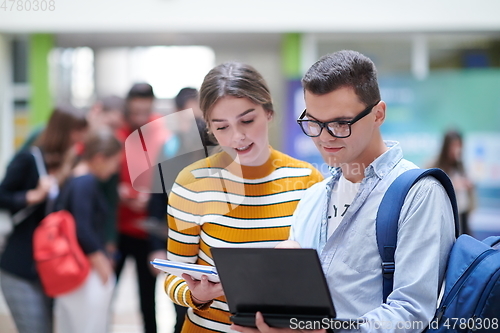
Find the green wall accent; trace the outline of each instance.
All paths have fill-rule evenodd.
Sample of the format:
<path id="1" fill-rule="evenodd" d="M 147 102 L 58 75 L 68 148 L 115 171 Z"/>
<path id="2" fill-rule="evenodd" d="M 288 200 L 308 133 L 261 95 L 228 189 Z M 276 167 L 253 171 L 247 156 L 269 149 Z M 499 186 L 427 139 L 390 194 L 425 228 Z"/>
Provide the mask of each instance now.
<path id="1" fill-rule="evenodd" d="M 54 45 L 54 36 L 51 34 L 32 34 L 30 37 L 29 52 L 29 81 L 31 89 L 30 106 L 30 110 L 31 114 L 30 119 L 32 125 L 38 125 L 47 121 L 51 113 L 53 107 L 53 103 L 49 85 L 49 71 L 48 56 Z"/>
<path id="2" fill-rule="evenodd" d="M 282 52 L 282 69 L 284 74 L 287 79 L 294 79 L 301 78 L 302 75 L 301 70 L 301 33 L 288 33 L 283 35 Z"/>

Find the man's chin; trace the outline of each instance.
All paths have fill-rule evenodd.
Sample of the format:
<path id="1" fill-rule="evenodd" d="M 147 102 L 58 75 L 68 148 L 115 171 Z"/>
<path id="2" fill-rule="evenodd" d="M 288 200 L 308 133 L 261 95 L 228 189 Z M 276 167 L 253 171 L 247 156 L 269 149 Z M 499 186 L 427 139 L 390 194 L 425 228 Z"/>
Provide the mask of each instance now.
<path id="1" fill-rule="evenodd" d="M 343 164 L 342 163 L 338 158 L 334 158 L 330 156 L 326 157 L 327 156 L 323 156 L 323 158 L 326 164 L 327 164 L 331 167 L 339 167 Z"/>

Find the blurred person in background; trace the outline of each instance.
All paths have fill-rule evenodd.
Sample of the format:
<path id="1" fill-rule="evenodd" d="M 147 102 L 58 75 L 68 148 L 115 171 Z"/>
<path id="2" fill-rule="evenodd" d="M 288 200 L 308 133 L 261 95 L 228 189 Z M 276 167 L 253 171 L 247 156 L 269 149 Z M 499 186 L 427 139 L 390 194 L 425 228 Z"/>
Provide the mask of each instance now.
<path id="1" fill-rule="evenodd" d="M 118 191 L 119 195 L 118 216 L 118 247 L 116 271 L 118 279 L 128 256 L 132 257 L 135 262 L 137 272 L 141 311 L 144 325 L 145 333 L 157 333 L 155 309 L 155 288 L 157 271 L 152 270 L 149 261 L 153 258 L 166 258 L 165 243 L 156 241 L 145 229 L 143 225 L 148 216 L 148 205 L 150 198 L 150 194 L 136 191 L 132 185 L 125 153 L 122 162 Z M 155 97 L 152 86 L 147 83 L 136 83 L 131 88 L 126 98 L 124 124 L 117 132 L 117 136 L 122 143 L 134 132 L 141 129 L 145 125 L 161 117 L 153 113 Z M 163 129 L 157 128 L 158 132 L 151 136 L 158 142 L 147 147 L 148 151 L 155 156 L 165 140 Z M 137 158 L 141 158 L 143 151 L 137 153 Z M 133 154 L 137 152 L 129 152 Z"/>
<path id="2" fill-rule="evenodd" d="M 183 122 L 179 118 L 175 118 L 176 124 L 169 124 L 172 129 L 172 134 L 162 148 L 164 152 L 159 155 L 167 158 L 176 158 L 176 161 L 163 171 L 163 181 L 166 187 L 169 191 L 177 175 L 182 169 L 200 159 L 208 156 L 208 149 L 217 145 L 209 136 L 206 123 L 203 119 L 203 114 L 199 106 L 199 92 L 194 88 L 187 87 L 181 89 L 174 99 L 177 112 L 192 108 L 195 124 L 187 113 Z M 159 225 L 166 227 L 167 199 L 167 193 L 156 193 L 151 195 L 148 208 L 149 216 Z M 176 321 L 174 333 L 180 333 L 184 322 L 187 308 L 178 304 L 174 303 L 176 314 Z M 165 246 L 166 238 L 166 233 L 161 237 L 153 237 L 158 244 Z M 199 133 L 201 139 L 203 150 L 195 146 L 198 142 L 192 138 Z M 183 154 L 186 152 L 192 152 L 188 154 Z"/>
<path id="3" fill-rule="evenodd" d="M 324 178 L 311 164 L 293 158 L 273 149 L 269 144 L 268 126 L 274 115 L 274 110 L 270 92 L 262 76 L 251 66 L 239 63 L 228 62 L 215 67 L 206 75 L 200 91 L 200 106 L 209 129 L 224 151 L 194 163 L 182 170 L 168 198 L 168 259 L 177 261 L 214 266 L 209 249 L 213 246 L 240 247 L 273 247 L 288 237 L 291 218 L 297 204 L 306 189 Z M 173 302 L 188 308 L 182 332 L 230 332 L 229 310 L 220 283 L 211 283 L 204 275 L 201 281 L 192 279 L 188 274 L 181 277 L 166 275 L 165 290 Z M 216 185 L 225 182 L 224 190 Z"/>
<path id="4" fill-rule="evenodd" d="M 33 256 L 32 238 L 35 229 L 43 218 L 52 211 L 52 206 L 59 192 L 59 187 L 68 177 L 75 162 L 76 154 L 75 145 L 82 141 L 87 129 L 87 122 L 82 112 L 68 106 L 56 108 L 51 115 L 47 125 L 33 144 L 39 148 L 48 176 L 40 176 L 34 155 L 28 150 L 18 152 L 8 166 L 5 176 L 0 185 L 0 208 L 7 208 L 12 215 L 24 209 L 29 209 L 27 216 L 15 226 L 6 243 L 5 249 L 0 260 L 0 283 L 4 297 L 12 315 L 17 328 L 20 333 L 52 333 L 52 301 L 44 293 L 37 273 Z"/>
<path id="5" fill-rule="evenodd" d="M 122 126 L 123 126 L 123 121 L 124 99 L 117 96 L 112 95 L 106 96 L 96 101 L 89 110 L 86 116 L 90 129 L 102 127 L 107 127 L 116 130 Z M 24 150 L 33 145 L 33 144 L 43 131 L 46 126 L 39 126 L 31 132 L 19 150 Z"/>
<path id="6" fill-rule="evenodd" d="M 90 109 L 87 116 L 91 131 L 106 129 L 110 130 L 114 133 L 119 129 L 124 126 L 124 116 L 125 102 L 123 98 L 113 95 L 109 95 L 99 99 Z M 106 235 L 106 251 L 116 266 L 117 252 L 117 213 L 119 198 L 118 194 L 119 174 L 118 169 L 109 179 L 103 180 L 98 180 L 99 186 L 109 207 L 109 211 L 106 215 L 106 221 L 105 225 Z"/>
<path id="7" fill-rule="evenodd" d="M 93 105 L 90 109 L 88 113 L 87 117 L 89 124 L 92 129 L 96 129 L 101 127 L 105 127 L 115 131 L 122 127 L 124 123 L 124 112 L 125 102 L 123 98 L 114 95 L 110 95 L 99 99 Z"/>
<path id="8" fill-rule="evenodd" d="M 107 181 L 110 177 L 118 171 L 121 161 L 122 145 L 108 127 L 92 131 L 85 140 L 83 152 L 80 163 L 64 186 L 58 199 L 58 209 L 63 209 L 69 211 L 75 219 L 78 242 L 89 260 L 91 267 L 89 274 L 83 283 L 76 289 L 62 295 L 55 297 L 55 322 L 56 332 L 87 333 L 104 333 L 108 332 L 111 299 L 116 280 L 111 261 L 106 251 L 107 239 L 107 217 L 111 209 L 101 187 L 102 183 Z"/>
<path id="9" fill-rule="evenodd" d="M 187 109 L 192 109 L 194 114 L 195 118 L 203 121 L 203 114 L 199 106 L 199 93 L 197 89 L 190 87 L 185 87 L 180 89 L 174 100 L 176 108 L 176 111 L 181 111 Z"/>
<path id="10" fill-rule="evenodd" d="M 91 107 L 86 114 L 86 118 L 91 131 L 104 128 L 116 131 L 124 125 L 124 112 L 125 102 L 123 98 L 113 95 L 109 95 L 98 99 Z M 99 185 L 104 193 L 104 196 L 110 207 L 109 215 L 107 214 L 106 232 L 107 236 L 107 251 L 113 259 L 116 259 L 117 229 L 117 223 L 118 191 L 117 192 L 119 176 L 118 172 L 106 181 L 99 181 Z M 19 150 L 24 150 L 29 149 L 40 135 L 46 126 L 40 126 L 32 132 Z M 82 154 L 82 146 L 77 146 L 76 151 L 79 156 Z"/>
<path id="11" fill-rule="evenodd" d="M 441 169 L 446 172 L 452 181 L 455 190 L 460 220 L 460 233 L 465 234 L 472 235 L 468 222 L 470 213 L 475 207 L 475 197 L 474 186 L 467 174 L 464 165 L 462 157 L 463 149 L 463 141 L 462 134 L 455 130 L 450 130 L 445 133 L 439 155 L 433 166 Z"/>
<path id="12" fill-rule="evenodd" d="M 217 144 L 215 140 L 209 135 L 207 125 L 203 118 L 203 114 L 200 108 L 199 103 L 199 92 L 195 88 L 185 87 L 180 90 L 175 98 L 176 111 L 180 111 L 188 109 L 192 109 L 200 135 L 202 142 L 205 147 L 216 146 Z"/>

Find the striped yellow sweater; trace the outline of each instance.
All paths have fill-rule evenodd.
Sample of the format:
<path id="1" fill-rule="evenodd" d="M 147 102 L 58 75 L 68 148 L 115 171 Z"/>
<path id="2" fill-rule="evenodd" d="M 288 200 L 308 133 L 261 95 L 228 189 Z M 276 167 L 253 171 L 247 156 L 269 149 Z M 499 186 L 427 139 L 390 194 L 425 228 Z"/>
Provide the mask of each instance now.
<path id="1" fill-rule="evenodd" d="M 308 163 L 294 159 L 271 148 L 271 156 L 264 165 L 256 167 L 241 166 L 233 162 L 227 154 L 223 152 L 190 165 L 180 173 L 169 197 L 168 216 L 169 231 L 168 248 L 168 259 L 178 261 L 208 265 L 214 265 L 210 252 L 210 247 L 271 247 L 288 238 L 291 217 L 305 189 L 322 180 L 322 175 Z M 175 303 L 189 307 L 186 320 L 183 327 L 183 332 L 228 332 L 230 323 L 228 307 L 223 296 L 219 298 L 199 309 L 192 301 L 191 294 L 185 281 L 181 278 L 169 274 L 165 281 L 165 291 Z"/>

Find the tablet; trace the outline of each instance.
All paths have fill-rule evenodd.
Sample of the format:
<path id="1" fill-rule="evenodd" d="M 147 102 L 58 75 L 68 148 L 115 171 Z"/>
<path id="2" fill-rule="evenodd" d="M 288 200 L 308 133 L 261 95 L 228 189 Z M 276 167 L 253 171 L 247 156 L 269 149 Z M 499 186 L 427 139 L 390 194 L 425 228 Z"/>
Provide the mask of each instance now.
<path id="1" fill-rule="evenodd" d="M 258 310 L 262 313 L 267 324 L 274 327 L 290 327 L 294 321 L 319 321 L 335 319 L 336 313 L 316 250 L 312 249 L 281 249 L 259 248 L 210 248 L 230 311 L 232 315 L 231 320 L 237 325 L 255 327 L 255 315 Z"/>
<path id="2" fill-rule="evenodd" d="M 215 267 L 203 265 L 193 264 L 160 259 L 155 259 L 150 262 L 154 267 L 158 269 L 168 273 L 182 278 L 182 274 L 185 273 L 198 280 L 201 280 L 202 275 L 206 275 L 209 281 L 216 283 L 220 282 L 219 277 L 217 271 Z"/>

